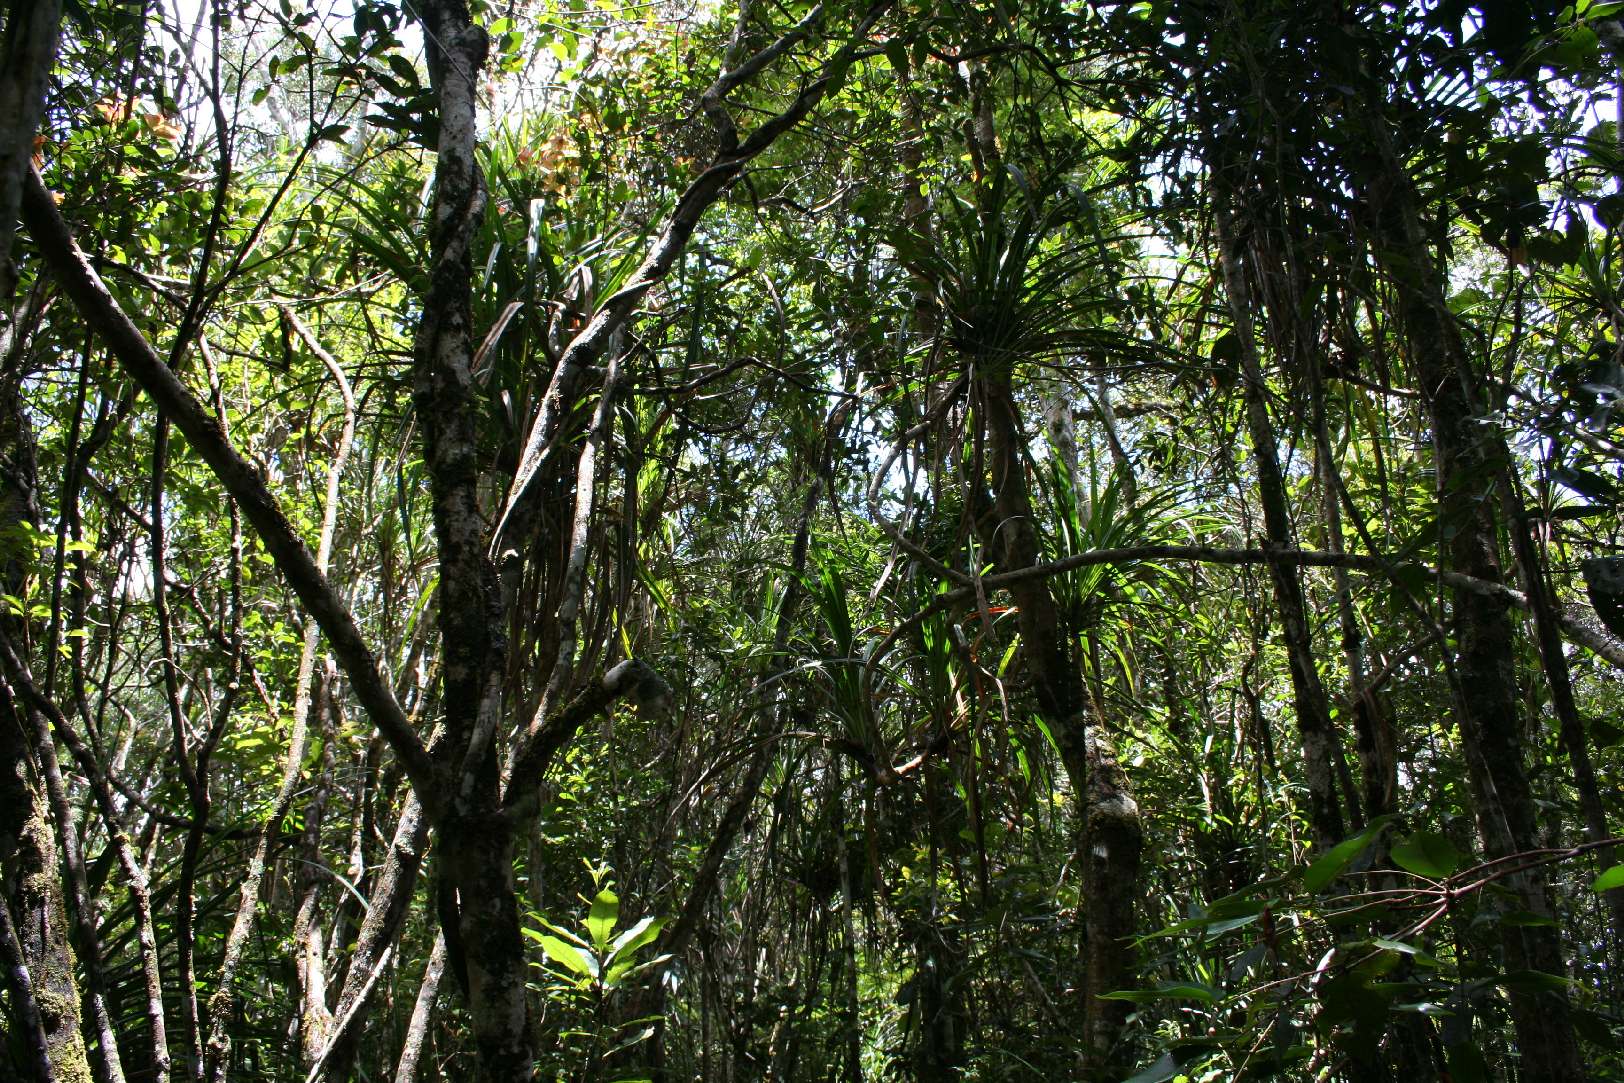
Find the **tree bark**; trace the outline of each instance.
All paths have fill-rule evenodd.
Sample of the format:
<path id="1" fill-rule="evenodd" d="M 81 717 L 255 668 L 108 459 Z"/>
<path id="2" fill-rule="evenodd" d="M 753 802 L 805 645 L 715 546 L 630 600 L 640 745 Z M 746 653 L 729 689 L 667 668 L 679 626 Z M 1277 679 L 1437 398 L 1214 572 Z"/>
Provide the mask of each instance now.
<path id="1" fill-rule="evenodd" d="M 1559 739 L 1569 758 L 1586 841 L 1597 845 L 1596 859 L 1603 870 L 1616 864 L 1616 848 L 1611 845 L 1605 806 L 1590 749 L 1590 740 L 1575 698 L 1572 675 L 1557 626 L 1555 608 L 1543 560 L 1534 543 L 1517 481 L 1508 467 L 1500 477 L 1505 506 L 1511 512 L 1512 548 L 1524 591 L 1529 600 L 1538 652 L 1550 691 L 1553 712 L 1557 718 Z M 1614 888 L 1602 894 L 1610 917 L 1614 960 L 1624 945 L 1624 888 Z"/>
<path id="2" fill-rule="evenodd" d="M 1084 996 L 1090 1010 L 1084 1015 L 1084 1077 L 1101 1080 L 1118 1078 L 1129 1063 L 1118 1044 L 1134 1006 L 1130 1002 L 1101 999 L 1106 994 L 1133 986 L 1139 969 L 1133 939 L 1136 930 L 1134 909 L 1144 844 L 1141 814 L 1108 735 L 1096 721 L 1085 727 L 1085 746 L 1089 768 L 1084 827 L 1081 846 L 1083 891 L 1089 909 Z"/>
<path id="3" fill-rule="evenodd" d="M 1421 226 L 1416 192 L 1393 147 L 1383 119 L 1373 122 L 1373 159 L 1360 183 L 1377 232 L 1375 255 L 1394 283 L 1405 343 L 1431 415 L 1441 527 L 1440 560 L 1447 568 L 1480 581 L 1502 583 L 1494 490 L 1505 463 L 1483 419 L 1490 407 L 1478 399 L 1465 338 L 1447 305 L 1440 276 Z M 1513 633 L 1506 600 L 1489 593 L 1457 588 L 1452 592 L 1451 607 L 1458 643 L 1454 663 L 1459 681 L 1458 722 L 1481 834 L 1490 858 L 1506 857 L 1539 845 L 1533 797 L 1526 770 L 1514 660 Z M 1508 994 L 1524 1078 L 1534 1083 L 1554 1083 L 1586 1077 L 1565 991 L 1514 989 Z M 1500 933 L 1506 969 L 1561 975 L 1566 971 L 1557 927 L 1501 924 Z M 1506 879 L 1521 908 L 1546 917 L 1553 913 L 1542 866 Z"/>
<path id="4" fill-rule="evenodd" d="M 23 1005 L 32 1005 L 50 1078 L 60 1083 L 88 1083 L 92 1076 L 81 1024 L 80 993 L 75 976 L 76 962 L 68 937 L 68 921 L 50 812 L 33 746 L 38 737 L 29 717 L 29 707 L 13 692 L 9 680 L 0 684 L 0 875 L 17 957 L 7 963 L 13 996 Z M 36 522 L 32 442 L 13 389 L 8 387 L 0 417 L 0 451 L 0 526 L 14 531 L 21 522 Z M 0 572 L 7 592 L 21 595 L 27 564 L 6 554 Z"/>
<path id="5" fill-rule="evenodd" d="M 51 1058 L 49 1040 L 28 963 L 11 922 L 9 900 L 0 906 L 0 962 L 5 965 L 7 985 L 21 1033 L 21 1039 L 29 1072 L 35 1083 L 55 1083 L 56 1075 Z"/>
<path id="6" fill-rule="evenodd" d="M 61 0 L 11 0 L 0 45 L 0 298 L 9 299 L 15 290 L 16 274 L 10 255 L 23 193 L 34 152 L 34 138 L 43 114 L 45 95 L 57 48 L 61 13 Z"/>
<path id="7" fill-rule="evenodd" d="M 408 913 L 431 827 L 414 792 L 407 794 L 388 851 L 374 881 L 366 911 L 334 1010 L 334 1023 L 325 1052 L 311 1065 L 310 1076 L 341 1080 L 348 1079 L 372 994 Z"/>
<path id="8" fill-rule="evenodd" d="M 444 936 L 437 936 L 426 965 L 396 1068 L 394 1083 L 415 1083 L 419 1064 L 427 1041 L 444 967 L 446 949 Z"/>

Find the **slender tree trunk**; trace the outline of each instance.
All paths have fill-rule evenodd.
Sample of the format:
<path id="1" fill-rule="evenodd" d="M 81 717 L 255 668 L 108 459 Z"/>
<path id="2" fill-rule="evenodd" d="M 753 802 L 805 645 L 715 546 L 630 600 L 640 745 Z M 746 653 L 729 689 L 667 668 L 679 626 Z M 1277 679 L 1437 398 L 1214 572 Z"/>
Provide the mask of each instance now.
<path id="1" fill-rule="evenodd" d="M 321 842 L 323 822 L 334 773 L 334 739 L 331 713 L 321 709 L 321 704 L 333 694 L 325 670 L 314 688 L 306 687 L 307 711 L 316 710 L 324 722 L 321 735 L 321 758 L 315 772 L 314 788 L 304 810 L 304 827 L 298 850 L 297 875 L 293 878 L 301 897 L 291 931 L 298 954 L 295 969 L 298 985 L 297 1026 L 301 1051 L 301 1065 L 307 1068 L 315 1063 L 329 1044 L 334 1019 L 328 1005 L 329 982 L 319 909 L 326 875 L 322 868 Z"/>
<path id="2" fill-rule="evenodd" d="M 1045 578 L 1035 577 L 1010 583 L 1008 589 L 1016 604 L 1024 658 L 1032 675 L 1038 705 L 1053 734 L 1077 799 L 1081 803 L 1087 790 L 1088 761 L 1084 731 L 1086 723 L 1081 671 L 1072 659 L 1061 617 Z M 1009 381 L 985 376 L 978 381 L 993 493 L 992 516 L 982 515 L 984 544 L 1005 572 L 1033 566 L 1042 562 L 1036 521 L 1027 483 L 1019 413 Z"/>
<path id="3" fill-rule="evenodd" d="M 1089 933 L 1085 948 L 1084 996 L 1090 1010 L 1084 1015 L 1084 1077 L 1102 1080 L 1118 1078 L 1128 1062 L 1118 1044 L 1134 1005 L 1123 1001 L 1101 999 L 1105 994 L 1131 987 L 1138 972 L 1133 936 L 1136 928 L 1134 908 L 1144 843 L 1140 812 L 1110 739 L 1096 721 L 1085 728 L 1085 746 L 1090 769 L 1080 855 L 1083 888 L 1088 908 Z"/>
<path id="4" fill-rule="evenodd" d="M 919 1018 L 917 1043 L 913 1059 L 916 1077 L 921 1080 L 947 1080 L 956 1078 L 964 1063 L 968 1018 L 963 995 L 964 953 L 941 887 L 944 880 L 943 860 L 957 841 L 959 829 L 967 823 L 948 776 L 949 766 L 932 761 L 923 766 L 929 849 L 928 890 L 918 904 L 918 915 L 905 920 L 903 931 L 916 960 L 912 991 Z M 842 863 L 843 908 L 850 873 Z M 853 949 L 847 961 L 855 973 L 856 957 Z"/>
<path id="5" fill-rule="evenodd" d="M 369 1002 L 408 913 L 429 835 L 429 823 L 415 794 L 407 794 L 396 829 L 380 869 L 376 872 L 366 911 L 334 1010 L 334 1025 L 325 1054 L 311 1068 L 321 1069 L 324 1079 L 343 1080 L 350 1076 L 359 1037 L 364 1027 Z"/>
<path id="6" fill-rule="evenodd" d="M 396 1068 L 394 1083 L 415 1083 L 420 1062 L 427 1042 L 445 961 L 445 941 L 442 935 L 437 936 L 426 965 Z"/>
<path id="7" fill-rule="evenodd" d="M 1309 814 L 1316 847 L 1324 850 L 1342 839 L 1347 831 L 1336 789 L 1337 736 L 1315 662 L 1306 602 L 1298 570 L 1282 562 L 1271 562 L 1269 566 L 1290 673 L 1310 804 Z M 1268 413 L 1267 388 L 1253 326 L 1251 292 L 1242 261 L 1243 242 L 1227 209 L 1217 209 L 1219 258 L 1239 356 L 1247 422 L 1264 516 L 1265 549 L 1280 550 L 1294 548 L 1289 500 L 1277 450 L 1277 437 Z"/>
<path id="8" fill-rule="evenodd" d="M 857 1083 L 862 1083 L 864 1076 L 861 1059 L 862 1031 L 861 1001 L 859 995 L 858 962 L 851 862 L 847 839 L 845 811 L 843 807 L 838 810 L 835 818 L 838 831 L 836 850 L 839 873 L 842 967 L 844 1001 L 842 1014 L 844 1018 L 843 1043 L 846 1065 L 842 1078 Z"/>
<path id="9" fill-rule="evenodd" d="M 1575 698 L 1571 671 L 1555 618 L 1554 606 L 1544 564 L 1530 534 L 1531 528 L 1517 483 L 1508 465 L 1501 478 L 1501 490 L 1511 518 L 1512 548 L 1533 619 L 1538 651 L 1551 693 L 1552 708 L 1558 722 L 1558 732 L 1573 772 L 1573 782 L 1582 816 L 1584 838 L 1589 843 L 1600 844 L 1611 837 L 1599 782 L 1590 753 L 1589 738 Z M 1602 894 L 1611 920 L 1613 959 L 1624 945 L 1624 889 L 1613 889 Z M 1596 859 L 1603 870 L 1617 863 L 1615 846 L 1597 845 Z"/>
<path id="10" fill-rule="evenodd" d="M 1352 583 L 1345 567 L 1332 570 L 1344 661 L 1347 669 L 1347 698 L 1351 707 L 1362 779 L 1361 800 L 1366 822 L 1395 811 L 1398 792 L 1397 739 L 1389 712 L 1378 692 L 1369 686 L 1363 632 L 1354 603 Z M 1330 551 L 1346 552 L 1340 499 L 1342 486 L 1326 418 L 1325 386 L 1318 358 L 1312 360 L 1311 381 L 1315 434 L 1315 467 L 1319 482 L 1324 520 Z"/>

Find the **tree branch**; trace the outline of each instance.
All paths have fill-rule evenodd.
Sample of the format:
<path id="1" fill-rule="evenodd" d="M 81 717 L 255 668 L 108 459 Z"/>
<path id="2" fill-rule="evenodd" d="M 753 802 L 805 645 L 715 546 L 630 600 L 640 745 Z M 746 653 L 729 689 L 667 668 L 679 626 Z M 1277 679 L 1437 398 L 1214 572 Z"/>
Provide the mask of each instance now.
<path id="1" fill-rule="evenodd" d="M 224 429 L 162 359 L 106 288 L 77 243 L 37 173 L 31 170 L 23 192 L 23 220 L 46 262 L 91 329 L 103 340 L 125 371 L 172 421 L 238 504 L 296 595 L 325 633 L 364 710 L 400 760 L 415 790 L 434 808 L 433 773 L 429 756 L 388 686 L 352 615 L 330 584 L 258 471 L 235 449 Z"/>
<path id="2" fill-rule="evenodd" d="M 1526 594 L 1504 584 L 1449 571 L 1439 571 L 1398 558 L 1309 550 L 1234 548 L 1185 545 L 1148 545 L 1091 551 L 980 578 L 983 588 L 996 589 L 1031 578 L 1053 576 L 1084 567 L 1164 560 L 1235 566 L 1275 563 L 1301 567 L 1341 567 L 1395 579 L 1405 572 L 1439 580 L 1445 585 L 1496 598 L 1513 607 L 1526 610 L 1531 607 Z M 1624 643 L 1589 625 L 1575 607 L 1567 607 L 1558 613 L 1560 627 L 1569 640 L 1592 651 L 1618 667 L 1624 668 Z M 895 626 L 871 657 L 868 666 L 873 669 L 899 638 L 931 616 L 976 597 L 974 586 L 964 586 L 945 592 Z"/>
<path id="3" fill-rule="evenodd" d="M 532 727 L 513 759 L 503 803 L 503 815 L 511 822 L 518 822 L 533 813 L 539 799 L 539 785 L 557 752 L 564 747 L 584 723 L 620 697 L 630 694 L 640 711 L 664 711 L 668 706 L 672 691 L 668 683 L 646 663 L 636 659 L 626 659 L 610 669 L 601 680 L 585 689 L 545 722 Z"/>
<path id="4" fill-rule="evenodd" d="M 842 76 L 881 16 L 895 0 L 878 0 L 867 11 L 848 42 L 823 64 L 817 77 L 805 86 L 787 108 L 762 123 L 735 149 L 728 146 L 727 129 L 723 128 L 724 146 L 711 163 L 682 193 L 664 230 L 626 286 L 605 300 L 587 325 L 566 348 L 556 368 L 528 434 L 491 543 L 492 556 L 499 556 L 507 543 L 527 536 L 538 478 L 575 395 L 576 386 L 584 369 L 594 363 L 646 294 L 672 269 L 707 209 L 719 199 L 747 165 L 808 114 L 820 102 L 837 76 Z M 713 112 L 720 109 L 720 98 L 737 85 L 738 81 L 793 45 L 809 33 L 809 25 L 802 22 L 731 72 L 722 74 L 707 94 L 712 96 Z"/>

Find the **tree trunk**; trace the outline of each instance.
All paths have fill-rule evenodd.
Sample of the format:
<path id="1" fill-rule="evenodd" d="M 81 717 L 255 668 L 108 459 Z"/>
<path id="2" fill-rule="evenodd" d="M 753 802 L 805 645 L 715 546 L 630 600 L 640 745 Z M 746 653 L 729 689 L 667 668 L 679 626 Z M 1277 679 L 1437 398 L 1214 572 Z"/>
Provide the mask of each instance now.
<path id="1" fill-rule="evenodd" d="M 1337 736 L 1315 662 L 1305 597 L 1297 569 L 1282 562 L 1270 562 L 1269 567 L 1289 666 L 1310 805 L 1309 814 L 1316 847 L 1323 850 L 1342 840 L 1347 831 L 1336 789 Z M 1266 549 L 1279 550 L 1294 548 L 1290 508 L 1277 450 L 1277 438 L 1267 410 L 1267 388 L 1254 332 L 1250 286 L 1242 262 L 1243 242 L 1227 209 L 1217 210 L 1219 258 L 1239 356 L 1246 415 L 1264 517 Z"/>
<path id="2" fill-rule="evenodd" d="M 1126 1001 L 1101 999 L 1102 995 L 1134 986 L 1137 975 L 1137 953 L 1132 942 L 1136 928 L 1134 906 L 1143 850 L 1143 831 L 1140 812 L 1108 736 L 1096 722 L 1085 728 L 1085 743 L 1090 771 L 1081 846 L 1083 891 L 1088 907 L 1084 992 L 1087 1009 L 1084 1021 L 1084 1078 L 1099 1080 L 1119 1080 L 1131 1063 L 1119 1043 L 1133 1005 Z"/>
<path id="3" fill-rule="evenodd" d="M 1503 448 L 1482 420 L 1491 407 L 1478 399 L 1464 337 L 1448 306 L 1420 221 L 1416 191 L 1392 147 L 1390 133 L 1376 123 L 1373 170 L 1362 179 L 1365 199 L 1377 228 L 1375 255 L 1396 285 L 1399 321 L 1431 415 L 1440 518 L 1440 563 L 1449 570 L 1494 583 L 1502 582 L 1494 492 L 1504 463 Z M 1457 641 L 1454 665 L 1459 681 L 1458 721 L 1481 834 L 1490 857 L 1505 857 L 1539 846 L 1533 796 L 1526 771 L 1508 602 L 1496 595 L 1456 588 L 1450 599 Z M 1524 1079 L 1537 1083 L 1557 1083 L 1586 1077 L 1563 989 L 1531 991 L 1524 985 L 1508 993 Z M 1562 975 L 1566 972 L 1557 927 L 1501 924 L 1505 969 Z M 1552 915 L 1545 872 L 1537 867 L 1505 879 L 1520 908 L 1539 915 Z"/>
<path id="4" fill-rule="evenodd" d="M 61 0 L 11 0 L 0 45 L 0 299 L 9 300 L 15 290 L 16 274 L 11 258 L 12 241 L 34 149 L 34 137 L 43 112 L 46 88 L 57 50 L 61 10 Z"/>
<path id="5" fill-rule="evenodd" d="M 335 1023 L 326 1054 L 327 1079 L 347 1079 L 372 993 L 407 915 L 429 834 L 429 825 L 415 794 L 407 795 L 394 835 L 370 892 L 366 914 L 356 940 L 334 1012 Z"/>
<path id="6" fill-rule="evenodd" d="M 0 823 L 0 867 L 4 870 L 6 896 L 22 960 L 26 964 L 54 1079 L 62 1083 L 87 1083 L 92 1078 L 83 1038 L 74 960 L 67 938 L 67 920 L 59 878 L 59 867 L 45 798 L 31 777 L 31 756 L 19 713 L 27 709 L 7 693 L 5 717 L 0 719 Z M 13 980 L 14 995 L 23 996 Z"/>
<path id="7" fill-rule="evenodd" d="M 446 735 L 439 764 L 447 807 L 440 820 L 441 920 L 452 968 L 463 982 L 478 1050 L 480 1077 L 493 1083 L 528 1083 L 534 1072 L 526 994 L 526 959 L 512 876 L 513 826 L 500 812 L 497 740 L 506 707 L 503 684 L 506 654 L 502 599 L 479 500 L 481 458 L 472 370 L 472 253 L 487 198 L 477 155 L 477 88 L 490 43 L 461 0 L 439 0 L 421 5 L 431 78 L 438 100 L 439 139 L 430 230 L 431 262 L 414 349 L 414 390 L 431 492 L 440 571 L 437 615 L 442 647 L 441 700 Z"/>
<path id="8" fill-rule="evenodd" d="M 397 1064 L 394 1083 L 415 1083 L 418 1067 L 427 1042 L 445 962 L 445 941 L 443 936 L 438 936 L 430 953 Z"/>
<path id="9" fill-rule="evenodd" d="M 75 977 L 76 962 L 68 939 L 68 922 L 49 808 L 32 746 L 37 734 L 26 713 L 30 710 L 6 681 L 0 689 L 0 874 L 4 881 L 3 904 L 7 907 L 22 970 L 10 964 L 7 974 L 16 1003 L 34 1005 L 51 1077 L 58 1083 L 87 1083 L 92 1077 L 81 1025 L 80 994 Z M 13 532 L 22 521 L 35 522 L 33 452 L 28 432 L 13 389 L 6 395 L 0 420 L 5 439 L 0 440 L 0 526 Z M 26 565 L 8 553 L 0 570 L 6 592 L 22 595 Z"/>
<path id="10" fill-rule="evenodd" d="M 1121 1002 L 1099 999 L 1100 994 L 1135 986 L 1137 978 L 1133 951 L 1128 941 L 1135 929 L 1132 902 L 1138 892 L 1142 836 L 1139 810 L 1094 707 L 1085 698 L 1081 664 L 1073 658 L 1061 614 L 1044 577 L 1011 582 L 1026 665 L 1034 681 L 1039 709 L 1054 736 L 1076 800 L 1081 829 L 1076 860 L 1084 879 L 1083 981 L 1083 1065 L 1086 1079 L 1116 1079 L 1126 1061 L 1121 1036 L 1128 1013 Z M 1004 571 L 1037 565 L 1041 554 L 1023 458 L 1019 413 L 1009 381 L 985 377 L 978 381 L 994 492 L 992 528 L 983 530 L 986 545 Z"/>

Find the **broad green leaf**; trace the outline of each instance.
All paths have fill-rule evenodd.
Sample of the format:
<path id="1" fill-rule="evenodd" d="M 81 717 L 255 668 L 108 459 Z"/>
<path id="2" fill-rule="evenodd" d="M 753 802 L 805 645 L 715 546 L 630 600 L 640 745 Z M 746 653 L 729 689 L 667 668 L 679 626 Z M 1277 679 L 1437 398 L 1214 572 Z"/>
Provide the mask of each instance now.
<path id="1" fill-rule="evenodd" d="M 1536 970 L 1521 970 L 1508 973 L 1499 979 L 1497 983 L 1508 990 L 1526 992 L 1569 992 L 1574 984 L 1570 979 Z"/>
<path id="2" fill-rule="evenodd" d="M 573 932 L 537 915 L 535 915 L 542 926 L 562 939 L 583 949 L 590 951 L 592 946 L 589 942 Z"/>
<path id="3" fill-rule="evenodd" d="M 616 936 L 612 944 L 613 951 L 616 956 L 630 954 L 652 942 L 658 935 L 665 923 L 663 918 L 645 917 Z"/>
<path id="4" fill-rule="evenodd" d="M 598 966 L 596 961 L 583 951 L 559 938 L 543 934 L 536 937 L 548 958 L 583 977 L 594 979 L 598 976 Z"/>
<path id="5" fill-rule="evenodd" d="M 1207 928 L 1206 933 L 1209 937 L 1215 938 L 1235 929 L 1246 927 L 1256 922 L 1262 914 L 1258 913 L 1214 922 Z"/>
<path id="6" fill-rule="evenodd" d="M 670 960 L 672 956 L 668 954 L 663 954 L 642 962 L 636 962 L 629 957 L 605 970 L 605 987 L 612 989 L 622 986 L 626 981 Z"/>
<path id="7" fill-rule="evenodd" d="M 397 53 L 392 53 L 386 59 L 391 71 L 404 83 L 411 87 L 417 86 L 420 80 L 415 66 L 403 56 Z"/>
<path id="8" fill-rule="evenodd" d="M 1428 831 L 1418 831 L 1393 846 L 1390 852 L 1392 859 L 1399 867 L 1414 874 L 1432 879 L 1446 879 L 1460 867 L 1463 857 L 1448 839 L 1440 834 Z"/>
<path id="9" fill-rule="evenodd" d="M 604 889 L 593 899 L 586 924 L 592 943 L 601 952 L 608 947 L 611 932 L 618 920 L 619 912 L 619 903 L 618 896 L 608 889 Z"/>
<path id="10" fill-rule="evenodd" d="M 1311 893 L 1317 893 L 1344 872 L 1352 863 L 1375 839 L 1390 821 L 1390 817 L 1383 817 L 1372 823 L 1358 834 L 1335 845 L 1310 864 L 1303 874 L 1304 887 Z"/>
<path id="11" fill-rule="evenodd" d="M 1385 950 L 1411 956 L 1418 962 L 1428 966 L 1438 966 L 1437 961 L 1429 953 L 1418 947 L 1398 941 L 1382 938 L 1374 938 L 1374 945 Z"/>
<path id="12" fill-rule="evenodd" d="M 1592 884 L 1593 890 L 1600 892 L 1617 889 L 1624 886 L 1624 864 L 1615 865 L 1601 873 Z"/>

